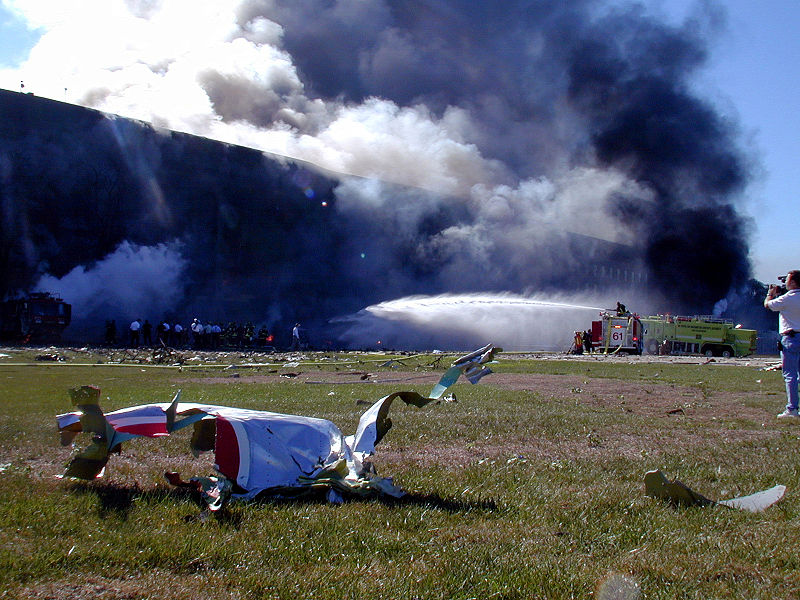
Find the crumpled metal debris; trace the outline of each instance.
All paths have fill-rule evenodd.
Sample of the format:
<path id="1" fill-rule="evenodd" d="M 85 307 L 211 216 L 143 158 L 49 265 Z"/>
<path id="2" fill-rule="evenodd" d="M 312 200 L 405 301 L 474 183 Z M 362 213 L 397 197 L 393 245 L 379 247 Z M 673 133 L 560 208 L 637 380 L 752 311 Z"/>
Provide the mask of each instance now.
<path id="1" fill-rule="evenodd" d="M 676 479 L 671 481 L 659 470 L 654 470 L 646 473 L 645 478 L 645 492 L 648 496 L 668 501 L 672 504 L 683 506 L 697 506 L 720 505 L 752 512 L 760 512 L 778 502 L 784 495 L 786 487 L 782 485 L 777 485 L 772 488 L 751 495 L 720 501 L 714 501 L 707 498 L 695 491 Z"/>
<path id="2" fill-rule="evenodd" d="M 492 371 L 487 365 L 500 350 L 490 344 L 455 361 L 427 397 L 411 391 L 395 392 L 374 403 L 361 417 L 355 434 L 345 437 L 336 425 L 325 419 L 195 403 L 180 402 L 180 390 L 171 403 L 151 404 L 130 407 L 105 414 L 99 406 L 100 389 L 93 386 L 83 386 L 70 391 L 76 411 L 56 416 L 63 446 L 71 444 L 80 432 L 92 433 L 92 442 L 72 458 L 62 477 L 89 479 L 101 477 L 111 454 L 120 452 L 122 443 L 136 437 L 161 437 L 192 425 L 191 448 L 196 457 L 200 452 L 215 451 L 217 477 L 209 478 L 193 478 L 187 483 L 202 493 L 205 501 L 213 511 L 222 508 L 228 498 L 252 498 L 262 493 L 291 494 L 326 487 L 331 501 L 341 501 L 341 495 L 383 494 L 398 497 L 405 493 L 389 479 L 378 476 L 368 458 L 392 426 L 388 413 L 393 402 L 398 398 L 407 404 L 421 407 L 441 398 L 463 373 L 473 384 Z M 176 486 L 185 484 L 177 473 L 167 474 L 167 479 Z"/>
<path id="3" fill-rule="evenodd" d="M 215 512 L 223 508 L 231 493 L 232 487 L 231 481 L 223 477 L 210 476 L 208 477 L 193 477 L 188 481 L 183 481 L 177 472 L 166 472 L 165 477 L 170 484 L 177 487 L 190 488 L 200 493 L 201 499 L 211 512 Z"/>

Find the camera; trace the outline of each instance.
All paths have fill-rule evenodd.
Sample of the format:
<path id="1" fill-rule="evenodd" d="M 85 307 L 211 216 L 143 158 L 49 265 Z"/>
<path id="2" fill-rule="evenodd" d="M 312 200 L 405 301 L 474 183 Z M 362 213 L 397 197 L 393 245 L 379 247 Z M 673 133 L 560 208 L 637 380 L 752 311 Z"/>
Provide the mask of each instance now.
<path id="1" fill-rule="evenodd" d="M 779 295 L 783 295 L 784 294 L 788 291 L 785 284 L 787 277 L 786 275 L 782 275 L 777 277 L 778 281 L 780 281 L 782 285 L 775 286 L 777 294 Z"/>

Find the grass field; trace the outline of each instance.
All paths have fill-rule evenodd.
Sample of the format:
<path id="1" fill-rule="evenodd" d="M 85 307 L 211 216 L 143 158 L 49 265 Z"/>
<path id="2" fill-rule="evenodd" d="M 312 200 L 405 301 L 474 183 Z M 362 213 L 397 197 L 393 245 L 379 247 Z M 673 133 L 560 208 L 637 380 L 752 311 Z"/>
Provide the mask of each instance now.
<path id="1" fill-rule="evenodd" d="M 203 519 L 192 496 L 165 483 L 164 470 L 179 470 L 184 477 L 209 474 L 213 458 L 192 459 L 187 429 L 165 439 L 133 439 L 111 458 L 104 479 L 89 483 L 58 480 L 72 450 L 59 445 L 54 416 L 71 410 L 67 389 L 84 384 L 98 385 L 105 411 L 135 404 L 169 401 L 179 388 L 185 400 L 328 418 L 349 435 L 368 404 L 393 391 L 409 388 L 426 394 L 453 357 L 405 355 L 388 366 L 384 355 L 310 355 L 289 365 L 265 358 L 219 356 L 168 367 L 133 361 L 109 365 L 109 354 L 72 353 L 62 362 L 35 361 L 33 354 L 0 350 L 0 443 L 0 598 L 434 598 L 800 598 L 800 468 L 800 424 L 775 420 L 784 403 L 781 373 L 737 364 L 670 364 L 632 360 L 538 360 L 501 356 L 494 373 L 475 386 L 460 382 L 453 388 L 458 399 L 418 409 L 397 404 L 392 409 L 394 427 L 378 447 L 374 460 L 379 475 L 389 476 L 409 494 L 403 501 L 357 500 L 334 506 L 319 500 L 232 503 L 223 516 Z M 644 496 L 643 475 L 655 467 L 714 500 L 746 495 L 781 483 L 788 487 L 783 501 L 757 515 L 722 507 L 676 508 Z"/>

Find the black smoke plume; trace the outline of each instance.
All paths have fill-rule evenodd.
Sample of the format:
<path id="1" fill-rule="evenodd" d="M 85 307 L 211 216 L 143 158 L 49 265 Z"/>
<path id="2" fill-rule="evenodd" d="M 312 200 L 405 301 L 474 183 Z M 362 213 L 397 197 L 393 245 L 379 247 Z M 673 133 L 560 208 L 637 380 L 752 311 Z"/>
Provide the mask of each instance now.
<path id="1" fill-rule="evenodd" d="M 676 28 L 654 20 L 637 3 L 603 12 L 601 2 L 507 2 L 496 4 L 464 2 L 387 2 L 380 12 L 373 3 L 360 9 L 370 13 L 352 19 L 359 2 L 312 2 L 297 10 L 292 2 L 278 2 L 265 14 L 286 26 L 286 45 L 310 83 L 323 94 L 359 101 L 370 95 L 390 97 L 402 103 L 423 102 L 432 107 L 467 106 L 483 126 L 480 147 L 485 154 L 502 161 L 520 178 L 550 173 L 556 160 L 618 168 L 653 194 L 650 200 L 620 196 L 607 208 L 638 236 L 642 254 L 654 280 L 673 287 L 670 299 L 684 308 L 699 308 L 749 276 L 747 249 L 749 223 L 736 209 L 748 178 L 749 166 L 738 143 L 736 127 L 689 90 L 692 76 L 707 58 L 706 38 L 722 15 L 711 12 Z M 566 120 L 573 122 L 561 139 L 555 131 Z M 326 59 L 317 60 L 319 47 L 326 47 Z M 566 100 L 569 106 L 559 115 L 559 106 Z M 553 153 L 552 138 L 560 142 Z"/>

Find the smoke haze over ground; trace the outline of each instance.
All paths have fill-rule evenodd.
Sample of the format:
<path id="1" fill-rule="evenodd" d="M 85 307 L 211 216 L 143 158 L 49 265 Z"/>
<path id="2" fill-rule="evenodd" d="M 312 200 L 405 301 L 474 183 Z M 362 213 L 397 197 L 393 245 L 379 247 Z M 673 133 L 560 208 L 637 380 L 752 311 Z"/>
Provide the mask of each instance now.
<path id="1" fill-rule="evenodd" d="M 636 2 L 508 2 L 489 4 L 464 1 L 251 0 L 198 3 L 185 0 L 13 1 L 9 4 L 45 33 L 27 61 L 17 70 L 0 72 L 1 82 L 25 80 L 26 91 L 145 121 L 158 128 L 89 114 L 49 121 L 6 97 L 0 145 L 4 240 L 0 258 L 8 293 L 50 284 L 87 301 L 73 313 L 98 315 L 114 304 L 121 318 L 144 317 L 121 308 L 136 304 L 158 320 L 164 314 L 222 320 L 247 318 L 283 327 L 296 320 L 317 323 L 404 296 L 494 292 L 536 297 L 540 292 L 584 291 L 587 298 L 606 288 L 654 289 L 650 307 L 710 314 L 715 303 L 748 281 L 748 223 L 739 210 L 751 169 L 737 127 L 691 91 L 692 76 L 704 63 L 715 31 L 725 16 L 703 3 L 686 23 L 670 25 Z M 152 282 L 160 291 L 126 287 L 105 272 L 134 272 L 149 260 L 155 261 Z M 273 153 L 265 157 L 234 147 L 215 146 L 163 130 L 186 132 Z"/>

